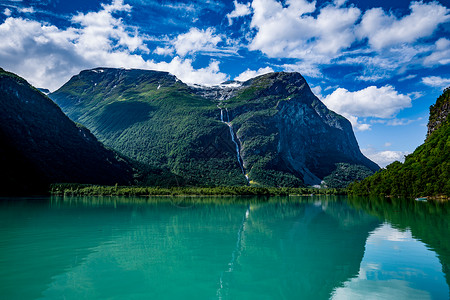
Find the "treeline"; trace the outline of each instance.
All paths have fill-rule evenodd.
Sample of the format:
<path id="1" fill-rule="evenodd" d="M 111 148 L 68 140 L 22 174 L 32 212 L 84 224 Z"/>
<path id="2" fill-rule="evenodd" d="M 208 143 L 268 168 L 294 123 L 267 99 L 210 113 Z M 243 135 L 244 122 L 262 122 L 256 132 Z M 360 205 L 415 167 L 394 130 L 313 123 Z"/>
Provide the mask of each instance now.
<path id="1" fill-rule="evenodd" d="M 285 188 L 263 187 L 237 186 L 207 187 L 169 187 L 171 188 L 159 187 L 129 186 L 106 186 L 79 184 L 65 184 L 53 184 L 50 188 L 50 194 L 55 195 L 82 196 L 166 196 L 189 195 L 205 195 L 209 196 L 222 195 L 274 196 L 301 195 L 342 195 L 346 194 L 346 190 L 332 189 L 302 188 Z"/>

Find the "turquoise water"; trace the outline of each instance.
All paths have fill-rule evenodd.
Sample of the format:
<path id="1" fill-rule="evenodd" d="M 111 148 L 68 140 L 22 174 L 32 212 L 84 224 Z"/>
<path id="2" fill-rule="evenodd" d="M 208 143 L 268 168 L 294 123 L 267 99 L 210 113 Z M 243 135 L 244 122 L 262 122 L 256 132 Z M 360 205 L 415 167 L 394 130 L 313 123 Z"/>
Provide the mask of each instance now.
<path id="1" fill-rule="evenodd" d="M 170 198 L 53 197 L 49 198 L 0 199 L 0 299 L 449 299 L 450 253 L 450 210 L 448 205 L 398 200 L 391 202 L 376 200 L 331 197 L 217 198 L 212 197 Z"/>

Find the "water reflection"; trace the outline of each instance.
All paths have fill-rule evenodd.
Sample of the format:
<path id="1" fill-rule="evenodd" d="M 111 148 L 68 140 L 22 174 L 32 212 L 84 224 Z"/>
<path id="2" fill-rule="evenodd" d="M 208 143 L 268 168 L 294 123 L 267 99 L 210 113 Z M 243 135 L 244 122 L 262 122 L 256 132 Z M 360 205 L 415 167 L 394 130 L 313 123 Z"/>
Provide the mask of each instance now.
<path id="1" fill-rule="evenodd" d="M 406 216 L 414 213 L 399 204 L 395 205 L 335 197 L 289 197 L 267 198 L 218 197 L 157 197 L 153 198 L 111 197 L 55 197 L 50 199 L 13 201 L 0 201 L 0 294 L 8 299 L 45 299 L 62 298 L 69 299 L 128 298 L 187 299 L 320 299 L 348 297 L 354 295 L 379 295 L 370 291 L 381 289 L 380 280 L 406 295 L 414 294 L 436 298 L 448 292 L 443 275 L 439 271 L 441 255 L 437 256 L 416 238 L 414 226 L 398 222 L 388 216 L 402 214 L 402 220 L 410 220 Z M 389 265 L 390 258 L 400 253 L 405 259 L 395 258 L 404 265 Z M 437 235 L 448 234 L 448 228 L 437 228 Z M 415 258 L 424 263 L 407 268 Z M 424 281 L 424 285 L 412 284 L 414 277 Z M 436 278 L 435 285 L 427 281 L 431 273 Z M 432 293 L 425 285 L 438 289 L 440 293 Z M 414 221 L 420 223 L 420 218 L 414 216 Z"/>
<path id="2" fill-rule="evenodd" d="M 392 227 L 389 223 L 384 223 L 371 233 L 367 241 L 365 253 L 360 268 L 358 276 L 346 282 L 343 287 L 336 288 L 333 295 L 332 299 L 444 299 L 448 297 L 449 290 L 442 272 L 440 263 L 435 253 L 431 251 L 422 243 L 413 237 L 409 229 L 401 231 Z"/>
<path id="3" fill-rule="evenodd" d="M 364 211 L 388 223 L 393 227 L 401 231 L 410 231 L 412 236 L 419 241 L 424 243 L 430 250 L 435 251 L 439 259 L 448 285 L 450 285 L 450 204 L 438 202 L 423 202 L 413 201 L 406 199 L 394 199 L 372 198 L 371 199 L 363 198 L 353 197 L 348 199 L 350 206 L 356 209 Z"/>

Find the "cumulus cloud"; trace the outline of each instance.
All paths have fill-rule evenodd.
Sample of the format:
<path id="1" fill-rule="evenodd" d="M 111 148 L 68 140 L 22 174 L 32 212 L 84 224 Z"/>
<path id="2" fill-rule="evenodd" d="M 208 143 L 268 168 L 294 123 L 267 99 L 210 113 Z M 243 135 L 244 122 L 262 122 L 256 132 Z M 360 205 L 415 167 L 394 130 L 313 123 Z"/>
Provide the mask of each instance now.
<path id="1" fill-rule="evenodd" d="M 402 151 L 395 151 L 389 150 L 381 151 L 377 151 L 373 148 L 367 148 L 365 149 L 361 149 L 361 152 L 367 157 L 378 164 L 380 167 L 384 168 L 391 163 L 395 161 L 405 162 L 404 161 L 404 159 L 406 155 L 410 154 L 410 152 Z"/>
<path id="2" fill-rule="evenodd" d="M 228 80 L 230 78 L 225 74 L 220 72 L 219 63 L 220 62 L 212 60 L 207 67 L 198 69 L 193 68 L 191 59 L 183 59 L 179 57 L 175 57 L 172 61 L 168 63 L 164 62 L 147 62 L 145 66 L 146 69 L 151 69 L 169 72 L 184 82 L 188 84 L 193 84 L 212 85 L 216 85 L 223 82 Z"/>
<path id="3" fill-rule="evenodd" d="M 192 60 L 176 56 L 169 62 L 158 62 L 143 59 L 142 53 L 149 53 L 145 37 L 139 34 L 136 28 L 127 26 L 118 15 L 131 12 L 131 6 L 120 0 L 116 0 L 109 4 L 104 4 L 98 12 L 79 13 L 70 19 L 74 26 L 63 29 L 50 25 L 27 19 L 8 17 L 0 26 L 0 59 L 3 63 L 2 67 L 26 78 L 35 86 L 48 88 L 53 90 L 59 87 L 73 75 L 81 70 L 99 66 L 154 69 L 170 72 L 188 83 L 209 84 L 217 84 L 227 79 L 227 75 L 220 72 L 218 61 L 211 61 L 207 67 L 195 70 L 192 65 Z M 190 50 L 188 44 L 180 45 L 181 52 Z M 165 50 L 155 50 L 161 53 Z"/>
<path id="4" fill-rule="evenodd" d="M 4 15 L 8 17 L 11 16 L 12 12 L 9 8 L 5 8 L 4 12 L 3 13 Z"/>
<path id="5" fill-rule="evenodd" d="M 432 87 L 441 88 L 445 88 L 449 86 L 450 86 L 450 78 L 444 78 L 437 76 L 428 76 L 430 77 L 426 77 L 422 78 L 422 82 L 427 85 Z"/>
<path id="6" fill-rule="evenodd" d="M 250 5 L 250 3 L 246 4 L 243 4 L 239 3 L 235 0 L 234 0 L 234 4 L 235 8 L 232 12 L 226 15 L 226 16 L 228 19 L 229 25 L 232 25 L 234 17 L 235 18 L 237 18 L 245 16 L 251 14 Z"/>
<path id="7" fill-rule="evenodd" d="M 449 10 L 443 6 L 436 2 L 427 3 L 419 2 L 412 2 L 410 6 L 411 13 L 400 19 L 391 14 L 388 14 L 380 8 L 372 8 L 365 12 L 357 31 L 359 38 L 367 38 L 370 45 L 376 49 L 380 49 L 404 43 L 412 43 L 421 38 L 431 35 L 437 28 L 439 24 L 446 22 L 450 19 Z"/>
<path id="8" fill-rule="evenodd" d="M 327 96 L 321 101 L 330 109 L 346 117 L 351 123 L 354 129 L 358 131 L 371 130 L 371 125 L 366 122 L 361 122 L 359 118 L 375 117 L 376 118 L 393 118 L 401 110 L 408 107 L 411 107 L 411 96 L 398 93 L 390 84 L 382 87 L 370 86 L 359 91 L 351 92 L 343 88 L 339 88 Z"/>
<path id="9" fill-rule="evenodd" d="M 155 54 L 164 56 L 171 55 L 175 52 L 174 48 L 168 46 L 164 47 L 160 47 L 158 46 L 154 51 Z"/>
<path id="10" fill-rule="evenodd" d="M 409 96 L 398 93 L 390 84 L 382 87 L 370 86 L 359 91 L 351 92 L 343 88 L 339 88 L 329 95 L 323 100 L 327 107 L 336 112 L 345 115 L 352 115 L 360 117 L 392 118 L 401 110 L 408 107 L 411 107 L 411 99 Z"/>
<path id="11" fill-rule="evenodd" d="M 265 67 L 257 70 L 252 70 L 248 69 L 236 77 L 235 80 L 240 81 L 246 81 L 257 76 L 273 72 L 275 71 L 270 67 Z"/>
<path id="12" fill-rule="evenodd" d="M 185 56 L 190 53 L 201 52 L 217 52 L 217 44 L 222 41 L 222 38 L 218 35 L 215 34 L 215 29 L 210 27 L 205 30 L 200 30 L 196 28 L 191 28 L 187 33 L 179 35 L 178 36 L 173 43 L 177 54 L 181 56 Z"/>
<path id="13" fill-rule="evenodd" d="M 315 2 L 310 2 L 303 0 L 297 1 L 291 0 L 286 2 L 286 7 L 274 0 L 254 0 L 252 4 L 253 14 L 251 25 L 257 32 L 250 45 L 250 50 L 259 50 L 271 57 L 283 57 L 303 59 L 312 59 L 317 62 L 327 62 L 329 58 L 343 49 L 348 48 L 355 40 L 353 26 L 360 16 L 360 10 L 355 7 L 341 7 L 330 5 L 323 7 L 316 18 L 309 14 L 316 10 Z"/>

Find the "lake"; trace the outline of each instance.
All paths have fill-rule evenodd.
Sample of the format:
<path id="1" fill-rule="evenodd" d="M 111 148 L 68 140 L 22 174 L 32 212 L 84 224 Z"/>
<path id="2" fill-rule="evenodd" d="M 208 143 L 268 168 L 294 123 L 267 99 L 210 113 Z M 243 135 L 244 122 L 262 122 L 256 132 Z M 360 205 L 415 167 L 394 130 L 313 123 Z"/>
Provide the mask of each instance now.
<path id="1" fill-rule="evenodd" d="M 121 197 L 61 197 L 0 199 L 0 299 L 448 299 L 450 278 L 450 205 L 399 199 L 388 200 L 328 196 L 292 197 L 263 198 L 237 197 L 161 197 L 143 198 Z"/>

